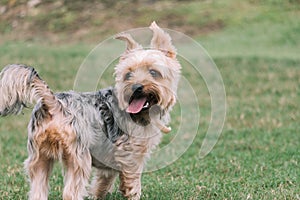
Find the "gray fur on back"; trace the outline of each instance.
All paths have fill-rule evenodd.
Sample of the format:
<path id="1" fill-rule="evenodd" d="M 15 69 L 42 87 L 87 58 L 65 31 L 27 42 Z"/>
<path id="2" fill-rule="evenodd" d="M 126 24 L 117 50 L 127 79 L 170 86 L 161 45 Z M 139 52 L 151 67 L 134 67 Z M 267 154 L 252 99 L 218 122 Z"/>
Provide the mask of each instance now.
<path id="1" fill-rule="evenodd" d="M 89 149 L 92 156 L 94 166 L 104 168 L 107 164 L 112 168 L 116 168 L 114 158 L 112 152 L 114 148 L 114 143 L 122 136 L 128 136 L 126 125 L 127 121 L 122 123 L 128 116 L 118 108 L 117 100 L 113 92 L 113 88 L 112 87 L 93 92 L 80 93 L 72 91 L 67 92 L 57 93 L 55 95 L 62 104 L 64 108 L 64 114 L 68 121 L 67 123 L 71 125 L 76 133 L 78 145 Z M 45 114 L 40 103 L 38 103 L 34 108 L 29 126 L 29 140 L 34 137 L 34 131 L 37 126 L 43 122 Z"/>

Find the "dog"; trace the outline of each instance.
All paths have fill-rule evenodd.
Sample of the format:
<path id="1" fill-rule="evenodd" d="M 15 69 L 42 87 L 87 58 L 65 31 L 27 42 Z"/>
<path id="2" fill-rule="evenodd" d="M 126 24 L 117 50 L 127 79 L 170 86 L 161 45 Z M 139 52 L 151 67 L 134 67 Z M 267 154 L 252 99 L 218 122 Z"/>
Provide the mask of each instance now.
<path id="1" fill-rule="evenodd" d="M 120 182 L 119 189 L 125 198 L 134 200 L 141 198 L 141 175 L 146 161 L 155 147 L 159 144 L 163 132 L 168 133 L 171 129 L 167 125 L 170 120 L 170 112 L 176 101 L 176 93 L 182 67 L 176 57 L 176 50 L 172 43 L 170 35 L 164 31 L 154 22 L 149 27 L 153 33 L 150 48 L 145 49 L 134 40 L 130 34 L 121 33 L 115 37 L 126 42 L 126 50 L 120 57 L 115 67 L 115 86 L 93 92 L 86 92 L 80 93 L 72 91 L 57 93 L 53 93 L 48 86 L 40 77 L 34 68 L 25 65 L 17 64 L 8 65 L 0 72 L 0 115 L 3 116 L 15 114 L 19 114 L 23 108 L 35 103 L 28 127 L 28 157 L 24 163 L 26 172 L 29 178 L 30 185 L 29 200 L 43 200 L 48 198 L 49 185 L 48 181 L 55 161 L 60 161 L 63 165 L 64 187 L 62 196 L 64 200 L 79 200 L 89 196 L 94 199 L 105 198 L 106 194 L 112 191 L 115 179 L 119 175 Z M 89 188 L 89 181 L 93 167 L 95 173 Z"/>

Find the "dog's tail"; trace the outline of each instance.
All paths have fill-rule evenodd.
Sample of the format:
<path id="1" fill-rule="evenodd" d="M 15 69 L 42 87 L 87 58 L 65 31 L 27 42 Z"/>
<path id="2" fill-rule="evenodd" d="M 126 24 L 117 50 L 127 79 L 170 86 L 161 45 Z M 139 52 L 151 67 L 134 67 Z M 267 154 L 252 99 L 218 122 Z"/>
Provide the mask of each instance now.
<path id="1" fill-rule="evenodd" d="M 22 111 L 23 107 L 25 107 L 29 104 L 40 101 L 42 104 L 44 110 L 51 114 L 57 110 L 57 109 L 61 109 L 61 103 L 57 99 L 49 88 L 47 84 L 41 79 L 37 73 L 34 68 L 23 65 L 12 64 L 5 67 L 0 73 L 0 116 L 4 116 L 12 114 L 18 114 Z"/>

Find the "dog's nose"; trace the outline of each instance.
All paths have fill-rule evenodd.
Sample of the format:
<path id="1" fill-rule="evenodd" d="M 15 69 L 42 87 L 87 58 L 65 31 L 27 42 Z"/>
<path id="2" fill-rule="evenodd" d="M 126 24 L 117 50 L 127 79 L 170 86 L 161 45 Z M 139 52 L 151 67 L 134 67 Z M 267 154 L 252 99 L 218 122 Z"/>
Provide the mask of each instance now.
<path id="1" fill-rule="evenodd" d="M 132 91 L 135 92 L 142 92 L 144 87 L 142 84 L 137 83 L 137 84 L 132 85 Z"/>

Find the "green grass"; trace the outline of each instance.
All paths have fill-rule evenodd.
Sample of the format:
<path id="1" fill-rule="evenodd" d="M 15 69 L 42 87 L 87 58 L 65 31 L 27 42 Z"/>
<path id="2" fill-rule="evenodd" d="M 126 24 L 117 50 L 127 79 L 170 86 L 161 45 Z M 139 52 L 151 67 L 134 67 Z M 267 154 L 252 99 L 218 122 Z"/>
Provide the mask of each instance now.
<path id="1" fill-rule="evenodd" d="M 265 5 L 258 4 L 256 0 L 251 3 L 238 3 L 234 6 L 231 1 L 221 1 L 215 6 L 216 14 L 227 16 L 225 29 L 214 34 L 197 38 L 213 57 L 223 77 L 227 96 L 227 115 L 225 125 L 221 137 L 211 153 L 203 159 L 199 159 L 199 152 L 210 118 L 210 100 L 204 83 L 195 86 L 199 100 L 199 105 L 201 112 L 200 128 L 194 142 L 181 158 L 167 167 L 157 171 L 144 174 L 142 179 L 143 191 L 142 199 L 253 199 L 258 200 L 283 199 L 300 200 L 300 128 L 299 124 L 300 114 L 300 48 L 299 11 L 295 10 L 297 4 L 292 6 L 287 3 L 282 6 L 274 1 L 266 1 Z M 1 68 L 5 65 L 11 63 L 24 63 L 35 66 L 41 76 L 50 86 L 55 91 L 59 91 L 72 89 L 77 69 L 92 47 L 90 45 L 72 44 L 56 46 L 25 42 L 16 42 L 8 41 L 0 45 L 0 60 Z M 30 114 L 30 110 L 25 110 L 23 115 L 0 118 L 0 199 L 25 199 L 29 188 L 23 169 L 23 162 L 26 158 L 26 128 Z M 51 190 L 49 199 L 61 199 L 63 180 L 61 174 L 61 169 L 57 164 L 50 182 Z M 177 129 L 179 111 L 175 109 L 172 115 L 173 119 L 172 127 Z M 193 82 L 193 72 L 184 67 L 183 74 Z M 106 199 L 122 199 L 121 195 L 116 192 Z M 163 144 L 167 144 L 172 136 L 164 137 Z M 231 7 L 234 12 L 227 14 Z M 109 83 L 112 77 L 106 78 Z M 213 9 L 208 12 L 215 13 Z"/>

